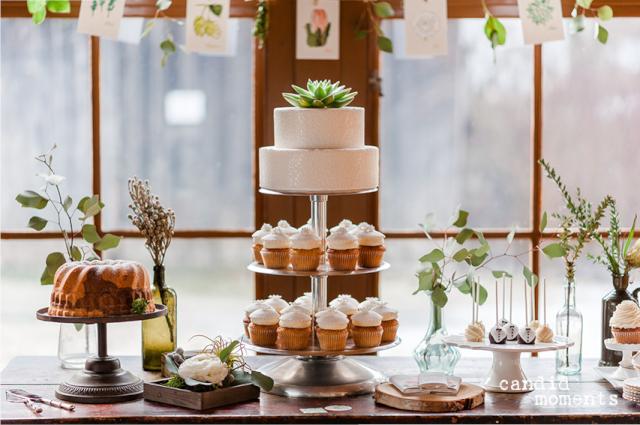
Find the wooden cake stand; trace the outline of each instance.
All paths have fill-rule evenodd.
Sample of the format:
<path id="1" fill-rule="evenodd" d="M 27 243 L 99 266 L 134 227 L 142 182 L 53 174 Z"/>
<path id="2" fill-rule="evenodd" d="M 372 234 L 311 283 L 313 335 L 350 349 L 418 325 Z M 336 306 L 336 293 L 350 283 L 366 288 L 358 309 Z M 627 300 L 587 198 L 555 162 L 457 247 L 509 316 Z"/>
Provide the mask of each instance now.
<path id="1" fill-rule="evenodd" d="M 48 308 L 43 308 L 37 311 L 36 315 L 37 319 L 47 322 L 97 324 L 98 342 L 98 355 L 90 358 L 86 361 L 85 369 L 77 373 L 59 386 L 55 393 L 57 398 L 68 401 L 79 403 L 115 403 L 142 398 L 143 392 L 143 380 L 120 367 L 120 360 L 107 354 L 107 323 L 147 320 L 167 315 L 167 307 L 161 304 L 155 304 L 157 311 L 150 313 L 122 315 L 95 317 L 77 317 L 53 316 L 48 314 Z"/>

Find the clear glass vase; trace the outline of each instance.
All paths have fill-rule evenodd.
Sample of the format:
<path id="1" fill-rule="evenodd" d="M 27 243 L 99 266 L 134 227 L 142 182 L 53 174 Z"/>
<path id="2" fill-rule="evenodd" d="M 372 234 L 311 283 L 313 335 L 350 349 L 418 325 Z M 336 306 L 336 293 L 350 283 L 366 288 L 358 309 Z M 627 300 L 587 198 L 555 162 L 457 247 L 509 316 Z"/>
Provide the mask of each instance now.
<path id="1" fill-rule="evenodd" d="M 574 346 L 556 351 L 556 371 L 561 374 L 566 375 L 573 375 L 581 372 L 582 352 L 583 318 L 581 313 L 576 307 L 575 289 L 576 291 L 575 279 L 571 278 L 565 278 L 564 283 L 565 302 L 563 308 L 556 314 L 556 335 L 568 337 L 574 342 Z"/>
<path id="2" fill-rule="evenodd" d="M 177 296 L 175 290 L 165 284 L 164 271 L 164 266 L 154 266 L 154 280 L 152 289 L 154 302 L 165 305 L 168 310 L 168 316 L 142 321 L 142 358 L 144 370 L 161 370 L 161 358 L 162 354 L 174 351 L 177 347 Z"/>
<path id="3" fill-rule="evenodd" d="M 62 323 L 60 325 L 58 351 L 58 357 L 63 368 L 70 369 L 84 369 L 86 360 L 93 356 L 97 355 L 97 330 L 95 324 L 88 325 L 84 324 L 74 324 Z"/>
<path id="4" fill-rule="evenodd" d="M 460 353 L 457 348 L 446 345 L 442 342 L 442 338 L 448 335 L 444 321 L 444 314 L 443 309 L 431 302 L 430 321 L 428 329 L 423 339 L 413 351 L 413 357 L 418 364 L 421 372 L 443 372 L 448 375 L 452 375 L 456 364 L 460 358 Z"/>

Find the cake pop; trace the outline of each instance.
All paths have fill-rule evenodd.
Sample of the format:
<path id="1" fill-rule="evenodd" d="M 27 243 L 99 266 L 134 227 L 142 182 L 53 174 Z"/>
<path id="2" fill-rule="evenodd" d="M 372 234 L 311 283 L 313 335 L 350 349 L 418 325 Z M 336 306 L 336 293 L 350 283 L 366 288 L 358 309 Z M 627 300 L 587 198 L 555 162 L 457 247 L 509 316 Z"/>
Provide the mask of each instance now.
<path id="1" fill-rule="evenodd" d="M 484 337 L 484 329 L 480 327 L 477 323 L 477 317 L 476 294 L 476 285 L 474 280 L 471 287 L 472 303 L 472 320 L 465 330 L 464 335 L 466 340 L 472 342 L 480 342 Z"/>
<path id="2" fill-rule="evenodd" d="M 513 292 L 513 278 L 510 281 L 510 314 L 509 321 L 504 327 L 505 331 L 507 334 L 507 341 L 513 341 L 517 340 L 518 333 L 519 329 L 517 325 L 512 322 L 512 314 Z"/>
<path id="3" fill-rule="evenodd" d="M 477 325 L 481 330 L 484 338 L 485 332 L 486 334 L 486 329 L 484 325 L 481 320 L 480 322 L 478 319 L 479 311 L 479 296 L 480 284 L 480 280 L 479 276 L 476 282 L 476 280 L 472 280 L 472 288 L 474 284 L 475 286 L 475 292 L 474 297 L 476 308 L 476 315 L 473 324 Z"/>
<path id="4" fill-rule="evenodd" d="M 549 343 L 553 342 L 553 338 L 554 334 L 550 327 L 548 325 L 546 319 L 546 277 L 543 282 L 543 299 L 544 313 L 543 317 L 544 321 L 544 325 L 539 327 L 536 331 L 536 338 L 539 343 Z"/>
<path id="5" fill-rule="evenodd" d="M 489 340 L 491 344 L 506 344 L 506 334 L 505 330 L 501 327 L 499 323 L 498 312 L 498 280 L 495 284 L 496 294 L 496 326 L 492 327 L 489 333 Z"/>
<path id="6" fill-rule="evenodd" d="M 536 337 L 536 333 L 534 329 L 528 325 L 527 325 L 520 329 L 518 336 L 518 343 L 527 345 L 534 344 Z M 525 285 L 524 289 L 525 295 L 525 323 L 527 323 L 529 318 L 528 312 L 527 289 L 527 283 L 525 279 L 524 285 Z M 533 288 L 533 285 L 530 287 Z"/>

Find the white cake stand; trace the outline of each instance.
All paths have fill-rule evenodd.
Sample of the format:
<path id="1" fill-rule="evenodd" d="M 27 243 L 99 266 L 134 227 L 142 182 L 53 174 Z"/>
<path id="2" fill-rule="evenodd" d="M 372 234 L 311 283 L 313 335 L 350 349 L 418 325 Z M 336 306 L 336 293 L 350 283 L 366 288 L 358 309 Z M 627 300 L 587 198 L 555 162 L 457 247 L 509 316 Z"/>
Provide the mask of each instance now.
<path id="1" fill-rule="evenodd" d="M 486 378 L 484 378 L 481 384 L 485 391 L 505 393 L 521 393 L 533 391 L 533 385 L 526 377 L 522 369 L 520 361 L 521 353 L 529 353 L 549 351 L 555 351 L 573 346 L 574 342 L 566 337 L 554 336 L 552 343 L 537 343 L 529 345 L 519 344 L 515 341 L 509 341 L 504 344 L 491 344 L 487 338 L 479 342 L 468 342 L 463 335 L 451 335 L 443 338 L 443 342 L 448 345 L 461 348 L 493 352 L 493 364 Z M 518 381 L 517 387 L 511 384 Z"/>
<path id="2" fill-rule="evenodd" d="M 614 379 L 623 380 L 627 379 L 627 376 L 624 372 L 623 367 L 623 363 L 626 360 L 630 360 L 633 356 L 633 352 L 637 352 L 640 351 L 640 344 L 621 344 L 615 342 L 614 338 L 611 338 L 604 341 L 606 348 L 613 351 L 621 351 L 623 354 L 623 358 L 619 366 L 613 374 L 612 376 Z M 634 369 L 633 364 L 630 369 Z"/>

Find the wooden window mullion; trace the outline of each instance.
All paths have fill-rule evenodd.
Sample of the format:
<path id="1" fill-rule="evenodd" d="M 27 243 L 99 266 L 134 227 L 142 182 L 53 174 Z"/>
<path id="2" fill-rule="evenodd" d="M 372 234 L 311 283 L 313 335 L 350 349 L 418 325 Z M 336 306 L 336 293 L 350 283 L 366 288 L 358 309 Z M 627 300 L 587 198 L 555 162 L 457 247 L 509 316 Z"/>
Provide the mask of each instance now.
<path id="1" fill-rule="evenodd" d="M 98 195 L 101 199 L 101 146 L 100 97 L 100 38 L 96 36 L 90 36 L 90 47 L 91 98 L 92 112 L 92 191 L 94 195 Z M 99 214 L 93 217 L 96 229 L 99 235 L 103 235 L 101 215 Z M 102 257 L 102 252 L 97 253 Z"/>
<path id="2" fill-rule="evenodd" d="M 539 245 L 542 235 L 540 230 L 540 226 L 542 213 L 542 171 L 538 163 L 542 156 L 542 45 L 535 45 L 533 54 L 534 56 L 534 68 L 532 122 L 532 153 L 531 158 L 532 188 L 531 215 L 532 231 L 531 248 L 535 247 Z M 537 250 L 531 252 L 531 261 L 530 266 L 533 273 L 540 277 L 540 254 Z M 539 286 L 535 288 L 534 314 L 536 319 L 538 319 L 539 292 Z"/>

